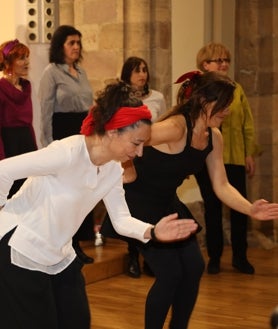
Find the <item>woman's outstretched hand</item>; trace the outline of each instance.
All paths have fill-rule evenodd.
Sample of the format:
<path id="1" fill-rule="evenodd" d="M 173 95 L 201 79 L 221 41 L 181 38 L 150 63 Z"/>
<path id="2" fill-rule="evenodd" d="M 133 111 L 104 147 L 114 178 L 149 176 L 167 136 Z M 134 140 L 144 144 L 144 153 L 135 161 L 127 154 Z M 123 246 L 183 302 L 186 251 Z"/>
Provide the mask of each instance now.
<path id="1" fill-rule="evenodd" d="M 196 222 L 192 219 L 177 219 L 179 214 L 172 214 L 162 218 L 155 226 L 155 233 L 156 239 L 162 242 L 170 242 L 175 240 L 179 240 L 188 238 L 191 234 L 196 232 L 198 226 L 197 226 Z"/>
<path id="2" fill-rule="evenodd" d="M 271 203 L 263 199 L 259 199 L 261 200 L 257 200 L 252 204 L 251 208 L 251 212 L 250 214 L 252 218 L 259 220 L 273 220 L 278 219 L 278 204 L 276 203 Z"/>

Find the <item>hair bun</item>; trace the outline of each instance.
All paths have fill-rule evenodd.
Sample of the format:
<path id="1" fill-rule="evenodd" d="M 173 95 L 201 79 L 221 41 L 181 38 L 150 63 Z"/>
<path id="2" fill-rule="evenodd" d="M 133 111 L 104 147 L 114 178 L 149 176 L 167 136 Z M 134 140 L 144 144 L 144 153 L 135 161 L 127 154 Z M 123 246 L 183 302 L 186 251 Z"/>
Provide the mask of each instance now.
<path id="1" fill-rule="evenodd" d="M 194 80 L 198 75 L 199 77 L 202 73 L 200 71 L 194 70 L 196 71 L 191 71 L 186 73 L 181 76 L 174 82 L 175 84 L 183 82 L 187 80 L 192 81 L 190 80 Z"/>

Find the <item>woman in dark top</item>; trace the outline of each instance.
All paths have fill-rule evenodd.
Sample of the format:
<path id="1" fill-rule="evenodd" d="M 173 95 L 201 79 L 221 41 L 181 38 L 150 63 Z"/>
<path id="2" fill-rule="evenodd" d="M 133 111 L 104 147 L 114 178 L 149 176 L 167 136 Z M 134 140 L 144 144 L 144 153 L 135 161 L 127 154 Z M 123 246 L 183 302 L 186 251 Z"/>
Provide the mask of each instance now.
<path id="1" fill-rule="evenodd" d="M 124 164 L 126 175 L 135 167 L 137 175 L 136 181 L 125 185 L 126 199 L 132 215 L 147 221 L 151 219 L 154 226 L 161 217 L 171 213 L 177 213 L 182 218 L 194 218 L 189 210 L 178 198 L 176 190 L 188 176 L 199 171 L 206 162 L 215 192 L 222 201 L 231 207 L 259 219 L 275 219 L 270 209 L 276 207 L 263 200 L 259 200 L 252 204 L 247 200 L 234 188 L 228 182 L 223 164 L 222 145 L 222 137 L 218 128 L 229 111 L 229 106 L 232 100 L 235 87 L 234 83 L 227 77 L 215 72 L 211 72 L 203 74 L 195 71 L 187 74 L 179 91 L 179 97 L 185 97 L 189 100 L 184 104 L 178 105 L 157 122 L 152 125 L 151 139 L 147 142 L 149 146 L 145 147 L 142 157 L 134 159 L 134 167 L 129 163 Z M 204 269 L 204 261 L 195 234 L 191 234 L 190 238 L 173 243 L 163 244 L 158 240 L 152 241 L 145 245 L 137 243 L 139 249 L 155 275 L 155 280 L 147 295 L 145 314 L 145 329 L 162 329 L 169 309 L 173 308 L 169 329 L 184 329 L 188 327 L 189 320 L 197 298 L 200 280 Z M 106 219 L 103 225 L 103 233 L 113 235 Z"/>

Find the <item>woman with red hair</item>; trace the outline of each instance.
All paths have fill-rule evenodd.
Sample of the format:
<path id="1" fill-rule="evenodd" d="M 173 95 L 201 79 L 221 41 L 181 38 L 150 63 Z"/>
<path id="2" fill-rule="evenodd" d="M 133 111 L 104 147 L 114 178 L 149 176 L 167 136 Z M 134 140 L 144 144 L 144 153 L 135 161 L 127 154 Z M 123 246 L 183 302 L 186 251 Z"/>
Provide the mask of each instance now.
<path id="1" fill-rule="evenodd" d="M 0 80 L 0 160 L 27 152 L 33 151 L 37 149 L 35 134 L 33 126 L 33 109 L 31 97 L 31 86 L 30 82 L 27 78 L 29 69 L 29 57 L 30 51 L 28 47 L 16 39 L 7 41 L 0 45 L 0 71 L 3 71 L 3 76 Z M 9 197 L 16 193 L 23 183 L 25 179 L 21 179 L 15 181 L 10 190 Z"/>

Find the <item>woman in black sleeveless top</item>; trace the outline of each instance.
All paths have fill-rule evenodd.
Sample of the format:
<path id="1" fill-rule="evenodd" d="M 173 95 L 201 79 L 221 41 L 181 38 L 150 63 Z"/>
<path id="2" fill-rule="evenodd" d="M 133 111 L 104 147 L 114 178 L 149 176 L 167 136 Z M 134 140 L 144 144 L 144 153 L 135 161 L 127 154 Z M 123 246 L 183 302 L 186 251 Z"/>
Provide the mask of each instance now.
<path id="1" fill-rule="evenodd" d="M 169 112 L 157 122 L 152 125 L 151 138 L 144 150 L 142 157 L 134 159 L 134 167 L 129 163 L 124 164 L 126 176 L 135 168 L 137 176 L 133 183 L 125 184 L 126 198 L 131 214 L 136 217 L 155 225 L 160 218 L 171 213 L 177 213 L 179 218 L 193 219 L 193 216 L 185 205 L 179 200 L 176 190 L 188 176 L 200 171 L 206 162 L 215 192 L 222 201 L 231 207 L 259 219 L 265 219 L 270 215 L 268 210 L 264 211 L 265 206 L 270 209 L 272 205 L 266 206 L 265 201 L 259 200 L 252 204 L 230 185 L 227 179 L 223 163 L 222 146 L 222 137 L 218 128 L 229 111 L 229 105 L 233 99 L 234 83 L 227 77 L 215 72 L 201 74 L 197 71 L 187 73 L 183 78 L 183 82 L 178 95 L 178 104 Z M 172 307 L 172 312 L 169 329 L 186 329 L 198 295 L 199 284 L 204 268 L 204 261 L 195 234 L 191 234 L 190 238 L 176 242 L 164 244 L 154 239 L 145 245 L 136 241 L 139 250 L 155 275 L 155 280 L 147 295 L 145 314 L 145 329 L 162 329 L 169 310 Z M 113 236 L 113 230 L 107 218 L 102 227 L 102 234 Z M 187 98 L 187 102 L 179 102 L 180 98 Z M 152 235 L 155 237 L 155 228 Z"/>

